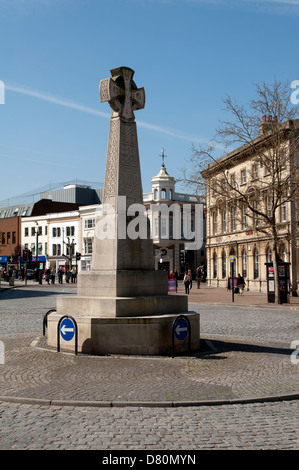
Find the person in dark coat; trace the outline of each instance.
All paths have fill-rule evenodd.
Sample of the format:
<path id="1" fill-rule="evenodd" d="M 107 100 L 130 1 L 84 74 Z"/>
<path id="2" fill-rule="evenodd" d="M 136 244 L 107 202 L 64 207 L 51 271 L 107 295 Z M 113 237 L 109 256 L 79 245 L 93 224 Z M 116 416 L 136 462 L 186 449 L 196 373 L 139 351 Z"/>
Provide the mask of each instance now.
<path id="1" fill-rule="evenodd" d="M 243 291 L 245 286 L 245 282 L 243 277 L 239 274 L 238 273 L 237 282 L 237 287 L 239 290 L 239 295 L 243 295 Z"/>

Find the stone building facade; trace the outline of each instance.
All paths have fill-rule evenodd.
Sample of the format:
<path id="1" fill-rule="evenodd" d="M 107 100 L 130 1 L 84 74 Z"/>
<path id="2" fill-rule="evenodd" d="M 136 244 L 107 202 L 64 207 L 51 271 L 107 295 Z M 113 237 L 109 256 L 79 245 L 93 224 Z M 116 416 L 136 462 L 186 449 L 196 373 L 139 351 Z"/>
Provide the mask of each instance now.
<path id="1" fill-rule="evenodd" d="M 251 212 L 252 217 L 248 217 L 247 207 L 243 207 L 230 196 L 225 187 L 221 195 L 221 184 L 237 185 L 240 191 L 254 194 L 259 191 L 262 195 L 255 202 L 262 212 L 266 212 L 270 203 L 266 190 L 263 194 L 263 190 L 271 180 L 271 171 L 254 156 L 258 146 L 262 145 L 267 137 L 264 133 L 262 124 L 260 134 L 250 146 L 246 145 L 240 147 L 216 161 L 210 164 L 202 174 L 206 182 L 207 192 L 206 208 L 207 212 L 207 239 L 206 243 L 207 257 L 207 281 L 210 286 L 228 287 L 233 265 L 235 276 L 239 273 L 244 276 L 247 290 L 267 293 L 266 270 L 265 263 L 272 261 L 273 242 L 270 236 L 258 230 L 263 222 Z M 296 193 L 292 199 L 280 204 L 276 211 L 277 229 L 279 244 L 279 256 L 284 261 L 290 263 L 290 282 L 294 296 L 298 290 L 299 266 L 298 215 L 298 186 Z M 283 123 L 284 137 L 282 143 L 285 147 L 286 162 L 282 170 L 292 183 L 292 168 L 290 162 L 290 135 L 298 140 L 299 130 L 299 120 Z M 293 156 L 297 169 L 299 156 L 297 146 L 297 153 Z M 296 130 L 290 134 L 289 129 Z"/>
<path id="2" fill-rule="evenodd" d="M 176 182 L 174 178 L 169 175 L 164 164 L 162 164 L 159 173 L 151 179 L 152 192 L 143 194 L 143 203 L 146 209 L 151 228 L 151 236 L 153 240 L 154 247 L 155 269 L 164 269 L 168 272 L 173 271 L 175 268 L 181 277 L 186 269 L 190 269 L 194 275 L 197 267 L 205 268 L 206 264 L 205 241 L 205 216 L 204 211 L 205 199 L 194 195 L 175 192 L 175 186 Z M 191 232 L 196 232 L 197 236 L 199 230 L 202 234 L 203 242 L 197 247 L 188 248 L 192 243 Z M 184 232 L 184 209 L 190 209 L 190 218 L 187 224 L 190 231 L 190 235 Z M 198 209 L 202 209 L 203 220 L 198 220 Z M 167 210 L 158 211 L 163 205 Z M 175 224 L 179 224 L 176 234 Z M 171 207 L 175 209 L 173 213 Z M 178 211 L 178 217 L 175 211 Z"/>

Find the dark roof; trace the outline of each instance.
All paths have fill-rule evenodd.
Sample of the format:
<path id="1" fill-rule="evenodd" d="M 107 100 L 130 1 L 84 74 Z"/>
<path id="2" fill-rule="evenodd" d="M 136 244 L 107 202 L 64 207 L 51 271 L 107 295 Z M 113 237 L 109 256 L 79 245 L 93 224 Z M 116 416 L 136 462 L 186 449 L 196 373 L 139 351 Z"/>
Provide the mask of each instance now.
<path id="1" fill-rule="evenodd" d="M 53 201 L 49 199 L 42 199 L 37 202 L 34 205 L 31 213 L 30 216 L 37 216 L 44 215 L 50 213 L 55 213 L 69 211 L 73 211 L 78 210 L 81 205 L 73 203 Z"/>

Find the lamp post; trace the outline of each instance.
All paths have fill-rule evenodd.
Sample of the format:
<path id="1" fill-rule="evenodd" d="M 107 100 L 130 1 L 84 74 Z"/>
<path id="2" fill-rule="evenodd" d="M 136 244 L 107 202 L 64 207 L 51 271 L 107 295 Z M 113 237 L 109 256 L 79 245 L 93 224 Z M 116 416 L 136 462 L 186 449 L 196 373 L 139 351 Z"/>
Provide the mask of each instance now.
<path id="1" fill-rule="evenodd" d="M 36 237 L 36 248 L 35 252 L 36 258 L 36 281 L 40 283 L 41 284 L 42 282 L 40 278 L 39 280 L 39 276 L 38 259 L 38 240 L 39 234 L 38 230 L 39 226 L 38 222 L 34 222 L 36 223 L 35 233 Z"/>

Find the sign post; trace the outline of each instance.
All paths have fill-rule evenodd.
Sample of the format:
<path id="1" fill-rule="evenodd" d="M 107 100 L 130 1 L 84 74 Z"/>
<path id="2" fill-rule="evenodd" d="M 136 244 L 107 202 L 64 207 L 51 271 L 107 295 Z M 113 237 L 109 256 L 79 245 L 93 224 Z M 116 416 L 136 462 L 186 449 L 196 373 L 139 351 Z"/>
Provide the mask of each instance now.
<path id="1" fill-rule="evenodd" d="M 234 255 L 230 255 L 231 270 L 232 286 L 232 302 L 234 302 L 234 289 L 235 291 L 234 278 L 235 277 L 234 268 L 235 257 Z"/>
<path id="2" fill-rule="evenodd" d="M 75 353 L 77 356 L 78 344 L 78 335 L 77 326 L 76 322 L 73 317 L 66 315 L 62 317 L 61 317 L 58 323 L 57 328 L 57 352 L 60 352 L 60 336 L 66 341 L 71 341 L 75 334 Z"/>
<path id="3" fill-rule="evenodd" d="M 172 357 L 174 357 L 174 336 L 178 339 L 176 340 L 183 341 L 188 336 L 188 353 L 190 353 L 191 341 L 191 331 L 189 319 L 185 316 L 184 315 L 180 315 L 174 320 L 172 328 Z"/>

